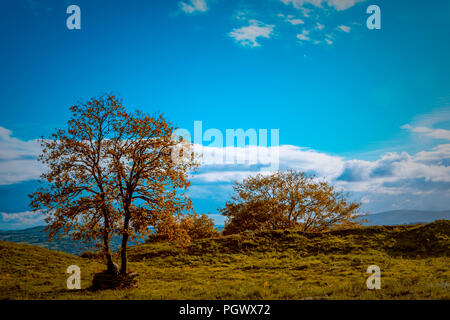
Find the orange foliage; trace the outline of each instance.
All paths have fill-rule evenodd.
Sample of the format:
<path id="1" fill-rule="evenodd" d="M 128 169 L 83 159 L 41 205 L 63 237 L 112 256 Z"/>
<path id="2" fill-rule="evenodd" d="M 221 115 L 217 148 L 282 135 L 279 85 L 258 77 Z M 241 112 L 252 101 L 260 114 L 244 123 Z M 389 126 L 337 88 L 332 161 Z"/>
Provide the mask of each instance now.
<path id="1" fill-rule="evenodd" d="M 150 115 L 139 111 L 132 113 L 126 111 L 120 99 L 110 93 L 71 107 L 72 115 L 66 130 L 58 130 L 48 139 L 41 139 L 43 150 L 39 160 L 48 166 L 48 171 L 40 177 L 46 184 L 30 196 L 32 209 L 42 211 L 46 214 L 47 228 L 51 237 L 68 232 L 76 240 L 82 239 L 98 243 L 97 239 L 102 239 L 102 243 L 107 259 L 108 270 L 112 263 L 109 245 L 109 241 L 112 235 L 122 236 L 121 251 L 121 273 L 127 273 L 127 245 L 129 240 L 146 237 L 150 232 L 150 227 L 158 227 L 171 237 L 189 241 L 188 235 L 177 227 L 184 213 L 192 210 L 192 203 L 185 193 L 189 185 L 189 174 L 198 164 L 193 155 L 189 154 L 174 161 L 172 155 L 173 150 L 177 150 L 178 142 L 172 139 L 174 128 L 161 114 Z"/>
<path id="2" fill-rule="evenodd" d="M 359 209 L 361 204 L 347 200 L 346 194 L 338 191 L 325 181 L 320 181 L 301 172 L 292 171 L 278 172 L 268 175 L 259 174 L 254 177 L 249 177 L 241 183 L 236 182 L 233 188 L 234 194 L 231 199 L 221 211 L 227 218 L 224 234 L 229 234 L 249 230 L 276 229 L 296 228 L 305 231 L 313 230 L 320 231 L 332 228 L 343 228 L 361 224 Z"/>

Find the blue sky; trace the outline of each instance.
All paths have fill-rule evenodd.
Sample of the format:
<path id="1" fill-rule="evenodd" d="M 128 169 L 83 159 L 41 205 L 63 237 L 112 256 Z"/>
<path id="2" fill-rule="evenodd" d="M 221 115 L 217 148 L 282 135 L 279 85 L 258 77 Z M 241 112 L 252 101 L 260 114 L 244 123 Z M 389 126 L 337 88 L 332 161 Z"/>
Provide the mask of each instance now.
<path id="1" fill-rule="evenodd" d="M 445 210 L 450 206 L 450 42 L 450 3 L 445 1 L 269 0 L 103 1 L 7 0 L 0 3 L 0 37 L 1 41 L 0 78 L 1 101 L 0 138 L 0 229 L 19 228 L 43 223 L 41 217 L 29 213 L 27 193 L 31 192 L 42 169 L 34 160 L 39 151 L 34 140 L 65 124 L 69 116 L 68 108 L 75 103 L 107 91 L 119 92 L 129 109 L 139 108 L 149 112 L 159 110 L 180 127 L 193 130 L 194 121 L 202 121 L 203 129 L 216 128 L 225 134 L 226 129 L 279 129 L 280 167 L 315 172 L 364 203 L 365 211 L 374 212 L 395 209 L 418 209 Z M 205 165 L 193 179 L 191 194 L 198 211 L 213 213 L 226 202 L 232 180 L 260 170 L 249 165 Z M 381 10 L 381 31 L 366 28 L 367 6 L 377 4 Z M 68 30 L 66 8 L 73 3 L 81 8 L 81 30 Z"/>

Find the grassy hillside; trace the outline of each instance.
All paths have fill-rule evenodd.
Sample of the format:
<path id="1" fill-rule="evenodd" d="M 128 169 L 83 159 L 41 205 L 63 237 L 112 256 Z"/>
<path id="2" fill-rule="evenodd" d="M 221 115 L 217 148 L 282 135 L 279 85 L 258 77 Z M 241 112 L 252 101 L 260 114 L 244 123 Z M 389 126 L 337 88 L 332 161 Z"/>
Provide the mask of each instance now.
<path id="1" fill-rule="evenodd" d="M 369 227 L 324 233 L 304 233 L 293 231 L 278 231 L 243 234 L 196 241 L 183 250 L 168 242 L 134 246 L 130 248 L 131 270 L 139 272 L 139 287 L 135 289 L 119 290 L 109 290 L 94 292 L 88 289 L 94 274 L 104 269 L 101 258 L 96 255 L 84 258 L 28 245 L 0 242 L 0 299 L 7 299 L 450 299 L 450 275 L 448 254 L 450 245 L 450 221 L 438 221 L 430 224 L 409 226 Z M 82 273 L 82 291 L 71 291 L 65 289 L 66 278 L 65 269 L 72 264 L 80 265 Z M 365 269 L 374 263 L 381 268 L 381 290 L 368 290 L 365 283 L 368 276 Z"/>
<path id="2" fill-rule="evenodd" d="M 74 242 L 70 237 L 66 236 L 56 241 L 50 241 L 45 230 L 45 226 L 40 226 L 21 230 L 12 230 L 4 231 L 0 230 L 0 241 L 7 241 L 19 243 L 27 243 L 54 250 L 66 252 L 72 254 L 79 255 L 90 249 L 86 244 Z M 368 221 L 363 225 L 396 225 L 418 223 L 429 223 L 439 219 L 450 219 L 450 211 L 426 211 L 404 210 L 383 212 L 367 216 Z M 120 238 L 114 237 L 111 242 L 111 248 L 116 251 L 120 246 Z M 223 230 L 223 226 L 216 225 L 217 230 Z"/>

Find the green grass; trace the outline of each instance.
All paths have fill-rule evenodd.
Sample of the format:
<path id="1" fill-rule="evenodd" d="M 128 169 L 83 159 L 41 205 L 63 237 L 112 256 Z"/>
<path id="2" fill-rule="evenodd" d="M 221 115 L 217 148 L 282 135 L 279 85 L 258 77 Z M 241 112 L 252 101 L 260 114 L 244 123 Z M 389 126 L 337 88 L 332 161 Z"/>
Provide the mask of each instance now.
<path id="1" fill-rule="evenodd" d="M 0 299 L 7 299 L 450 299 L 450 277 L 448 252 L 450 245 L 450 221 L 440 221 L 425 225 L 384 227 L 380 226 L 322 233 L 304 233 L 293 231 L 275 231 L 243 234 L 196 241 L 183 250 L 168 242 L 140 245 L 129 248 L 130 270 L 139 273 L 139 287 L 134 289 L 94 291 L 88 290 L 94 274 L 104 269 L 103 261 L 95 255 L 87 259 L 34 246 L 0 242 Z M 66 268 L 73 263 L 81 267 L 82 291 L 66 290 Z M 366 286 L 366 268 L 374 263 L 381 268 L 381 290 L 368 290 Z"/>

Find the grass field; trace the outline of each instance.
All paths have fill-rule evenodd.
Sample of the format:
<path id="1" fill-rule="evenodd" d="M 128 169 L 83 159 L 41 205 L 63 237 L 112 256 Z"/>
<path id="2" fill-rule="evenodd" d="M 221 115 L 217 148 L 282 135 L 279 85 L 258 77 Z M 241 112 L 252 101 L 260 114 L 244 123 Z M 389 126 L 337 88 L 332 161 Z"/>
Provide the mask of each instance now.
<path id="1" fill-rule="evenodd" d="M 185 250 L 167 242 L 134 246 L 130 248 L 130 270 L 139 273 L 138 288 L 118 290 L 93 291 L 89 289 L 94 274 L 105 269 L 101 257 L 95 254 L 83 258 L 30 245 L 0 242 L 0 299 L 450 299 L 450 275 L 448 254 L 450 245 L 450 221 L 438 221 L 430 224 L 409 226 L 378 226 L 323 233 L 304 233 L 293 231 L 275 231 L 244 234 L 194 241 Z M 66 290 L 66 267 L 74 264 L 81 268 L 82 290 Z M 368 265 L 378 265 L 381 270 L 381 290 L 368 290 L 366 284 Z"/>

